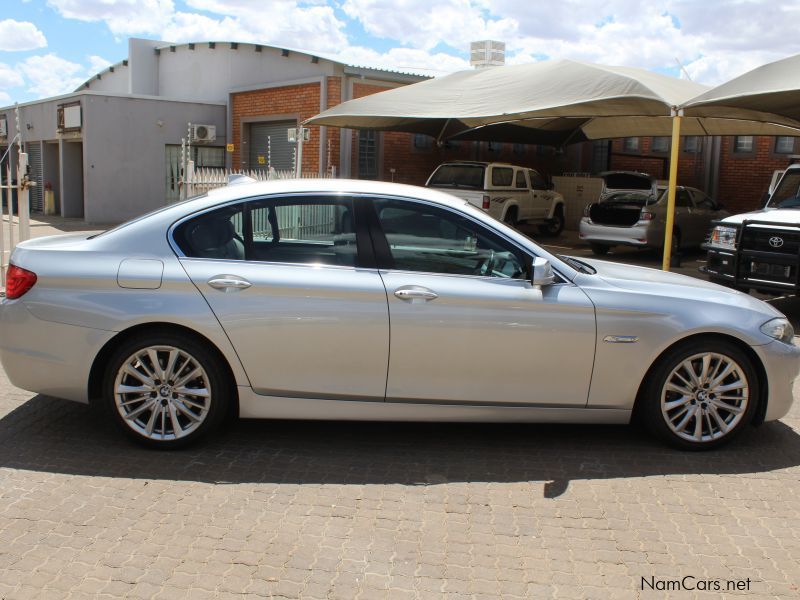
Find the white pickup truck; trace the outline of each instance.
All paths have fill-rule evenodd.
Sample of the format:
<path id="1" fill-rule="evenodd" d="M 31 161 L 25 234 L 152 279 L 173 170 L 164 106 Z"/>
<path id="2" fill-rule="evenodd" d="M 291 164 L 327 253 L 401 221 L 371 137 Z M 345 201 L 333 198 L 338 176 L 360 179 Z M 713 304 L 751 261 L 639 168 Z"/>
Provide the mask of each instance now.
<path id="1" fill-rule="evenodd" d="M 438 166 L 427 181 L 426 186 L 444 191 L 461 198 L 483 209 L 496 218 L 512 226 L 522 221 L 538 225 L 541 232 L 548 235 L 558 235 L 563 230 L 565 222 L 564 199 L 536 170 L 504 163 L 459 161 L 444 163 Z"/>

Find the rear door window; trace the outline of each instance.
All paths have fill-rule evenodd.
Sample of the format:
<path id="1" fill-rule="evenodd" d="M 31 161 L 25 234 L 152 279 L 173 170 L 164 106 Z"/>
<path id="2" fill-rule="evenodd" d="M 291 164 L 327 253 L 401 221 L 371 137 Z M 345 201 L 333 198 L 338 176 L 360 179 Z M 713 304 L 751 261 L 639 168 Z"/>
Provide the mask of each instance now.
<path id="1" fill-rule="evenodd" d="M 522 170 L 518 170 L 516 173 L 515 183 L 515 187 L 519 189 L 527 189 L 528 187 L 527 181 L 525 176 L 525 172 Z"/>

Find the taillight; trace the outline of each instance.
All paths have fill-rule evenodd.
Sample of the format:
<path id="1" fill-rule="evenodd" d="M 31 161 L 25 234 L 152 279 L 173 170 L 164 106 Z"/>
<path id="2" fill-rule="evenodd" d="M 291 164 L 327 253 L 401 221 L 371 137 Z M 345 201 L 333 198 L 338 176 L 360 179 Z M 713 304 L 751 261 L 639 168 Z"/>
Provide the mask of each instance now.
<path id="1" fill-rule="evenodd" d="M 12 264 L 10 264 L 6 276 L 6 298 L 11 299 L 15 299 L 21 297 L 33 287 L 37 280 L 37 274 Z"/>
<path id="2" fill-rule="evenodd" d="M 640 220 L 643 221 L 648 221 L 652 220 L 656 217 L 653 213 L 645 211 L 642 211 L 640 215 Z"/>
<path id="3" fill-rule="evenodd" d="M 484 195 L 482 199 L 482 208 L 487 211 L 490 207 L 490 198 L 488 195 Z"/>

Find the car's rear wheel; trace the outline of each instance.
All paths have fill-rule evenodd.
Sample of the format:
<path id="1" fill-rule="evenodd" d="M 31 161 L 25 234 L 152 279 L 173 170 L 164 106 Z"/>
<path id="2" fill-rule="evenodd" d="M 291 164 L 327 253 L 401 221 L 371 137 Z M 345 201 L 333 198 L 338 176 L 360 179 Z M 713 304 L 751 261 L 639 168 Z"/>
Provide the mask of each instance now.
<path id="1" fill-rule="evenodd" d="M 177 333 L 153 334 L 135 337 L 122 344 L 109 360 L 104 377 L 104 404 L 111 417 L 129 437 L 147 446 L 161 448 L 177 448 L 195 442 L 218 427 L 226 413 L 229 404 L 230 384 L 218 357 L 206 346 L 190 336 Z"/>
<path id="2" fill-rule="evenodd" d="M 554 236 L 558 236 L 563 231 L 565 224 L 564 210 L 562 205 L 558 205 L 555 210 L 552 218 L 545 224 L 539 226 L 540 232 L 545 235 Z"/>
<path id="3" fill-rule="evenodd" d="M 611 246 L 606 245 L 602 244 L 591 243 L 590 246 L 593 254 L 600 256 L 608 254 L 609 250 L 610 250 Z"/>
<path id="4" fill-rule="evenodd" d="M 638 408 L 648 429 L 666 442 L 681 449 L 702 450 L 714 448 L 730 441 L 752 420 L 759 397 L 758 379 L 751 359 L 733 343 L 722 340 L 705 340 L 676 347 L 659 360 L 646 383 Z"/>

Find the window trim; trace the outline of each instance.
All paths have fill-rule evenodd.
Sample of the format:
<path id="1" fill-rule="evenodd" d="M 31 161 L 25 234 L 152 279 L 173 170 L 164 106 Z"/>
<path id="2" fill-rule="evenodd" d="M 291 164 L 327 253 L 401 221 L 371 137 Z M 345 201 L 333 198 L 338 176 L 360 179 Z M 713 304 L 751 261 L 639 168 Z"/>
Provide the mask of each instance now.
<path id="1" fill-rule="evenodd" d="M 370 230 L 375 248 L 378 271 L 383 272 L 404 273 L 426 275 L 500 281 L 509 281 L 530 282 L 526 279 L 514 279 L 483 275 L 469 275 L 400 269 L 394 267 L 394 259 L 391 253 L 390 246 L 380 223 L 373 200 L 394 200 L 413 203 L 442 210 L 458 217 L 462 217 L 481 229 L 486 230 L 514 248 L 526 258 L 537 258 L 538 256 L 520 245 L 496 229 L 490 228 L 484 223 L 465 212 L 459 212 L 450 207 L 431 202 L 424 199 L 399 196 L 371 195 L 366 197 L 369 201 L 368 206 L 370 210 Z M 570 284 L 575 284 L 551 262 L 554 274 L 558 275 L 553 285 Z"/>
<path id="2" fill-rule="evenodd" d="M 255 196 L 235 199 L 185 215 L 171 224 L 167 231 L 167 242 L 179 260 L 207 260 L 224 263 L 239 264 L 244 263 L 286 266 L 344 269 L 348 270 L 365 269 L 377 270 L 375 254 L 363 208 L 358 206 L 366 204 L 357 194 L 347 194 L 323 192 L 299 192 Z M 323 198 L 335 201 L 347 197 L 353 202 L 353 224 L 356 236 L 356 264 L 352 266 L 311 263 L 254 260 L 247 258 L 252 240 L 251 204 L 271 200 L 278 200 L 297 197 L 310 198 Z M 243 233 L 249 233 L 249 242 L 245 239 L 245 259 L 241 260 L 222 258 L 195 257 L 186 255 L 175 239 L 175 230 L 188 221 L 218 210 L 232 207 L 242 204 Z"/>
<path id="3" fill-rule="evenodd" d="M 461 212 L 451 207 L 424 199 L 400 195 L 376 194 L 372 193 L 323 191 L 324 192 L 297 192 L 260 195 L 233 199 L 183 215 L 168 227 L 166 233 L 167 242 L 179 260 L 205 260 L 228 264 L 241 264 L 243 261 L 230 259 L 216 258 L 188 257 L 180 248 L 174 239 L 175 229 L 188 220 L 213 211 L 242 203 L 294 196 L 338 197 L 345 196 L 352 198 L 354 203 L 355 226 L 358 244 L 357 249 L 360 264 L 362 243 L 371 260 L 365 262 L 365 266 L 321 265 L 315 264 L 262 261 L 244 261 L 256 264 L 310 268 L 326 268 L 350 270 L 363 269 L 377 272 L 384 271 L 416 273 L 443 276 L 479 278 L 499 281 L 507 281 L 503 278 L 481 276 L 434 273 L 415 271 L 403 271 L 398 269 L 381 267 L 379 262 L 380 250 L 378 246 L 382 243 L 386 245 L 385 252 L 389 249 L 388 242 L 383 234 L 373 203 L 373 199 L 388 199 L 412 202 L 441 209 L 467 219 L 482 228 L 487 229 L 531 258 L 543 257 L 549 259 L 557 280 L 552 285 L 576 285 L 570 277 L 559 267 L 563 264 L 577 275 L 578 272 L 552 254 L 556 261 L 530 250 L 500 230 L 492 228 L 481 220 L 465 211 Z M 367 266 L 371 262 L 374 266 Z"/>

